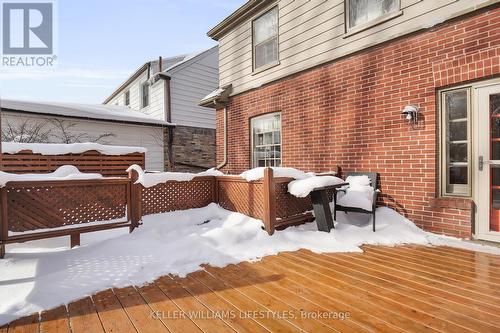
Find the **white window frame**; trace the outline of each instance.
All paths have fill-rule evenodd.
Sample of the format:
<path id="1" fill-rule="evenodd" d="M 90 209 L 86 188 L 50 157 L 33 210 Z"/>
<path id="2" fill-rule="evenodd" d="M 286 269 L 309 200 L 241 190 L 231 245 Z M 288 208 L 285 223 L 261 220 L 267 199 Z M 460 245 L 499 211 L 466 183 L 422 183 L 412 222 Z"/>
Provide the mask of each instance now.
<path id="1" fill-rule="evenodd" d="M 440 196 L 471 197 L 473 185 L 472 182 L 473 178 L 472 147 L 472 95 L 470 86 L 444 90 L 439 91 L 439 105 L 440 127 L 440 150 L 439 154 L 440 184 Z M 460 184 L 450 185 L 448 182 L 449 177 L 448 144 L 447 135 L 448 121 L 446 111 L 446 100 L 445 95 L 448 93 L 458 92 L 459 91 L 466 91 L 467 95 L 467 117 L 457 121 L 467 121 L 467 162 L 462 162 L 467 164 L 467 176 L 468 182 L 465 186 Z M 454 164 L 459 165 L 459 163 Z"/>
<path id="2" fill-rule="evenodd" d="M 252 168 L 258 167 L 258 164 L 255 158 L 254 133 L 254 123 L 257 121 L 262 120 L 268 118 L 273 120 L 276 115 L 280 115 L 280 129 L 279 127 L 280 135 L 280 144 L 279 142 L 280 150 L 280 167 L 282 164 L 282 156 L 283 152 L 282 147 L 282 119 L 281 112 L 273 112 L 275 113 L 270 113 L 259 116 L 254 117 L 250 119 L 250 125 L 251 147 L 250 145 L 251 153 L 251 164 Z M 275 146 L 278 144 L 273 144 L 269 145 L 262 145 L 262 147 L 267 146 Z"/>
<path id="3" fill-rule="evenodd" d="M 126 106 L 130 106 L 130 90 L 126 90 L 128 91 L 125 91 L 124 96 L 124 105 Z M 127 99 L 127 94 L 128 96 L 128 102 Z"/>
<path id="4" fill-rule="evenodd" d="M 398 1 L 398 8 L 392 12 L 387 13 L 380 16 L 372 20 L 356 26 L 350 27 L 350 0 L 345 0 L 344 4 L 345 12 L 345 33 L 343 37 L 345 38 L 357 33 L 363 31 L 392 19 L 397 17 L 403 14 L 403 12 L 401 9 L 401 0 L 395 0 Z"/>
<path id="5" fill-rule="evenodd" d="M 148 81 L 144 81 L 146 82 L 141 83 L 140 88 L 141 104 L 141 108 L 145 108 L 149 106 L 151 101 L 151 90 L 150 92 L 151 87 Z M 148 88 L 147 103 L 145 106 L 144 99 L 144 86 L 146 86 L 147 84 Z"/>
<path id="6" fill-rule="evenodd" d="M 280 64 L 279 59 L 279 6 L 277 5 L 266 10 L 253 19 L 251 24 L 252 42 L 252 66 L 254 74 L 259 73 L 265 70 Z M 276 13 L 278 22 L 278 26 L 277 33 L 271 37 L 263 41 L 258 44 L 255 44 L 255 28 L 254 30 L 256 20 L 273 10 L 276 10 Z M 277 48 L 277 56 L 275 60 L 267 64 L 263 65 L 259 67 L 256 67 L 256 47 L 269 41 L 274 38 L 276 38 Z"/>

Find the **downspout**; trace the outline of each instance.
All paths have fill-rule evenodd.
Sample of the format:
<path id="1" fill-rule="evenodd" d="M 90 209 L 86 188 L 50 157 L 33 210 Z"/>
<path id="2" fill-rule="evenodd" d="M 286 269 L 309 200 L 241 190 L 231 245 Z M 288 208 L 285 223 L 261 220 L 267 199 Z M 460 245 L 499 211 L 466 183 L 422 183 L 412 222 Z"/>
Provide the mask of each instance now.
<path id="1" fill-rule="evenodd" d="M 223 145 L 224 153 L 223 160 L 220 164 L 216 166 L 217 171 L 218 170 L 222 168 L 227 165 L 228 159 L 228 132 L 227 113 L 227 106 L 224 106 L 223 111 L 223 116 L 224 138 Z"/>
<path id="2" fill-rule="evenodd" d="M 166 121 L 170 123 L 172 122 L 171 101 L 171 87 L 170 83 L 171 77 L 165 77 L 164 82 L 164 104 L 166 117 Z M 174 129 L 170 126 L 167 130 L 167 152 L 168 162 L 171 169 L 174 169 L 173 150 Z"/>

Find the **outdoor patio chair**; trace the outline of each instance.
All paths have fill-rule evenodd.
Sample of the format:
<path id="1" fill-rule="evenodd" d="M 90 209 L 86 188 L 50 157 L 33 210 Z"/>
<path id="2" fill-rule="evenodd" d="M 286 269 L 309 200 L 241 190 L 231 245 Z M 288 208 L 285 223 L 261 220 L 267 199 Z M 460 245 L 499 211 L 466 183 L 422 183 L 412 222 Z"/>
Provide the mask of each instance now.
<path id="1" fill-rule="evenodd" d="M 370 180 L 370 185 L 373 189 L 372 207 L 371 210 L 372 211 L 357 207 L 352 207 L 338 204 L 338 192 L 344 192 L 345 194 L 347 189 L 335 189 L 333 199 L 334 201 L 334 220 L 336 220 L 336 215 L 337 211 L 350 212 L 356 212 L 360 213 L 371 214 L 373 219 L 373 230 L 375 233 L 376 227 L 376 210 L 378 195 L 379 191 L 377 187 L 378 183 L 378 174 L 375 172 L 346 172 L 346 179 L 350 176 L 367 176 Z"/>

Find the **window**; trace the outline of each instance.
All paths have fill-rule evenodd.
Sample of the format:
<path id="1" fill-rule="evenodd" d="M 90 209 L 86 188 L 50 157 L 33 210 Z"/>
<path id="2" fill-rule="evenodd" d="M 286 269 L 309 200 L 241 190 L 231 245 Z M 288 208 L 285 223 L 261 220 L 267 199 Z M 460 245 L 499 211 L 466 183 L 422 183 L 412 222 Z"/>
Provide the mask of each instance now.
<path id="1" fill-rule="evenodd" d="M 266 65 L 270 66 L 278 62 L 278 7 L 275 7 L 253 21 L 253 49 L 254 69 L 264 68 Z"/>
<path id="2" fill-rule="evenodd" d="M 457 90 L 442 92 L 441 97 L 441 104 L 442 126 L 441 130 L 442 136 L 442 143 L 441 174 L 442 178 L 441 193 L 445 195 L 471 196 L 471 145 L 470 116 L 470 90 L 467 88 Z"/>
<path id="3" fill-rule="evenodd" d="M 392 13 L 399 11 L 400 7 L 400 0 L 347 0 L 348 13 L 347 17 L 348 25 L 348 30 L 353 28 L 359 26 L 363 25 Z"/>
<path id="4" fill-rule="evenodd" d="M 148 106 L 150 101 L 149 100 L 149 82 L 144 82 L 141 86 L 141 97 L 142 101 L 141 105 L 143 109 L 144 108 Z"/>
<path id="5" fill-rule="evenodd" d="M 125 106 L 129 106 L 130 104 L 130 91 L 126 91 L 124 96 L 124 100 Z"/>
<path id="6" fill-rule="evenodd" d="M 251 120 L 252 142 L 252 167 L 258 167 L 274 166 L 278 167 L 281 166 L 281 117 L 280 113 L 274 113 L 254 118 Z"/>

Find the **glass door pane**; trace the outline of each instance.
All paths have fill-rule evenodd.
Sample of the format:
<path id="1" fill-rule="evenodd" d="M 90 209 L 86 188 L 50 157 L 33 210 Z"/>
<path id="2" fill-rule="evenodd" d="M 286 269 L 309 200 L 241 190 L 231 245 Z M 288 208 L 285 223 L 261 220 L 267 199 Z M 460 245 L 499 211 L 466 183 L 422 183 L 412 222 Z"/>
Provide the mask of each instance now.
<path id="1" fill-rule="evenodd" d="M 489 101 L 490 119 L 490 159 L 492 164 L 490 166 L 490 231 L 500 232 L 500 134 L 500 94 L 492 94 Z"/>

